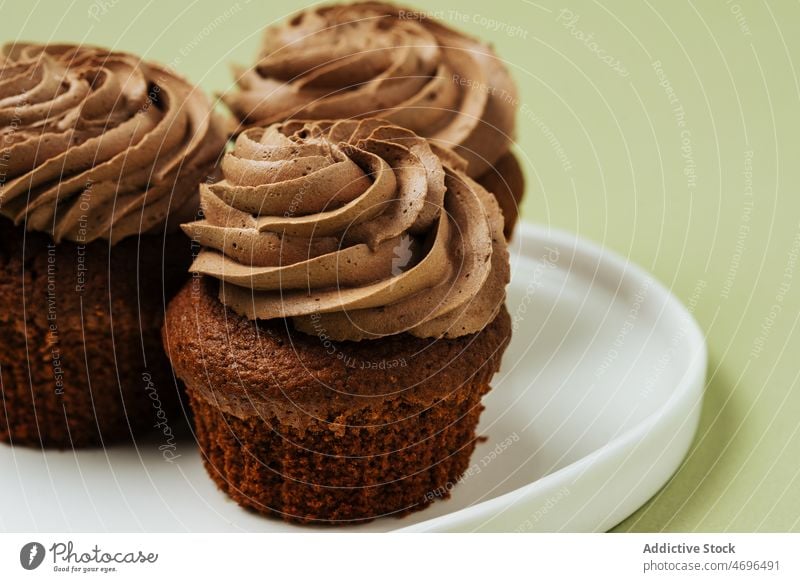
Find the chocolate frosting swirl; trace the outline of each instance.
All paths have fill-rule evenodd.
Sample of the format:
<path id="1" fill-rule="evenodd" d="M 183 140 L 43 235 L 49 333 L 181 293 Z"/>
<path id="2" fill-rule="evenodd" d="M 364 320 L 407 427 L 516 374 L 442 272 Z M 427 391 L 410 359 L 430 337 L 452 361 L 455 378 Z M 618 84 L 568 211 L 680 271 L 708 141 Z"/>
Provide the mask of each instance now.
<path id="1" fill-rule="evenodd" d="M 198 182 L 212 170 L 227 141 L 225 129 L 201 91 L 166 68 L 127 54 L 89 46 L 17 44 L 4 46 L 0 60 L 0 213 L 32 230 L 49 232 L 57 243 L 63 239 L 84 243 L 107 238 L 112 244 L 131 235 L 163 228 L 176 218 L 182 222 L 196 210 Z"/>
<path id="2" fill-rule="evenodd" d="M 517 89 L 506 68 L 487 45 L 443 25 L 416 11 L 378 2 L 318 7 L 300 12 L 287 22 L 266 30 L 259 62 L 250 70 L 236 70 L 239 89 L 222 98 L 244 125 L 265 125 L 293 118 L 312 119 L 331 119 L 381 117 L 454 149 L 469 162 L 468 172 L 471 177 L 481 176 L 510 148 L 515 124 Z"/>
<path id="3" fill-rule="evenodd" d="M 292 318 L 296 329 L 336 340 L 357 340 L 407 332 L 419 337 L 455 337 L 477 332 L 492 320 L 504 302 L 509 269 L 502 215 L 494 197 L 464 173 L 466 162 L 454 153 L 391 123 L 379 119 L 331 121 L 292 121 L 263 128 L 250 128 L 237 137 L 235 148 L 222 161 L 223 181 L 201 187 L 201 204 L 206 218 L 184 226 L 184 230 L 203 247 L 191 270 L 220 280 L 220 300 L 233 310 L 252 319 Z"/>

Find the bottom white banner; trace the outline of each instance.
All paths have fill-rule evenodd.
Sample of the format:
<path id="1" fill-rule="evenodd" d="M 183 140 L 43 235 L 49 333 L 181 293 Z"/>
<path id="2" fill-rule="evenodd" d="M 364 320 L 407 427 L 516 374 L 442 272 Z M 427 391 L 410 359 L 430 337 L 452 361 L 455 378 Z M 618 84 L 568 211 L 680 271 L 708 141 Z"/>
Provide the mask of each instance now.
<path id="1" fill-rule="evenodd" d="M 338 581 L 431 579 L 484 580 L 538 579 L 547 581 L 568 579 L 617 580 L 800 580 L 800 534 L 345 534 L 324 531 L 317 534 L 0 534 L 0 580 L 70 579 L 75 580 L 161 580 L 171 576 L 197 576 L 201 580 L 258 575 L 258 579 L 284 579 Z"/>

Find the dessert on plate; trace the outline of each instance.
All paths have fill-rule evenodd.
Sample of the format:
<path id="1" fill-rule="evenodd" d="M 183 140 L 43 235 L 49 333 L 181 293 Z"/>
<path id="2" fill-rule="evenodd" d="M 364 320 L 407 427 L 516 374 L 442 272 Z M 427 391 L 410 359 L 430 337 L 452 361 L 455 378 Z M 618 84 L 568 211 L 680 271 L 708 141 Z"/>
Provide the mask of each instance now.
<path id="1" fill-rule="evenodd" d="M 238 88 L 222 97 L 240 122 L 240 129 L 256 125 L 262 126 L 292 118 L 301 119 L 384 118 L 453 149 L 468 161 L 467 173 L 494 193 L 504 213 L 506 237 L 510 238 L 524 191 L 524 180 L 518 160 L 511 151 L 518 100 L 517 88 L 504 63 L 488 45 L 449 27 L 424 12 L 379 2 L 318 6 L 298 12 L 286 22 L 266 28 L 258 60 L 252 68 L 236 70 Z"/>
<path id="2" fill-rule="evenodd" d="M 177 376 L 185 383 L 194 415 L 196 434 L 209 474 L 223 491 L 242 505 L 289 521 L 333 524 L 357 522 L 421 509 L 453 485 L 467 468 L 475 443 L 482 396 L 488 391 L 510 338 L 511 322 L 504 305 L 509 266 L 502 214 L 494 197 L 465 173 L 466 162 L 452 151 L 383 119 L 291 121 L 243 131 L 222 162 L 222 180 L 200 186 L 204 219 L 183 226 L 200 249 L 190 270 L 197 274 L 168 306 L 162 339 Z"/>
<path id="3" fill-rule="evenodd" d="M 90 46 L 19 44 L 6 45 L 0 55 L 0 341 L 0 377 L 3 411 L 0 415 L 0 439 L 8 443 L 65 448 L 107 444 L 155 427 L 169 415 L 175 422 L 179 400 L 160 338 L 165 303 L 187 278 L 183 273 L 191 260 L 189 244 L 177 225 L 196 215 L 198 183 L 212 172 L 228 138 L 204 94 L 170 70 L 132 55 Z"/>

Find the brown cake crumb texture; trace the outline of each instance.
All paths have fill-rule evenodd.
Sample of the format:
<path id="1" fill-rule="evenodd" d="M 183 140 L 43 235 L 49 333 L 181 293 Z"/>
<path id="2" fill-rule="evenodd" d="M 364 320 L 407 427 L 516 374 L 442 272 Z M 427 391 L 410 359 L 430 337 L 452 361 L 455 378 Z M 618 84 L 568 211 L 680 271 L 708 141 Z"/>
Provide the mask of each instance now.
<path id="1" fill-rule="evenodd" d="M 478 334 L 447 340 L 420 339 L 405 334 L 358 342 L 328 342 L 322 329 L 316 336 L 297 333 L 283 320 L 253 322 L 230 311 L 217 300 L 217 282 L 196 278 L 178 294 L 168 308 L 163 338 L 178 377 L 185 382 L 195 419 L 196 433 L 207 470 L 220 488 L 241 505 L 291 522 L 333 524 L 367 521 L 383 515 L 405 515 L 445 496 L 467 468 L 477 440 L 475 431 L 482 408 L 481 397 L 487 392 L 510 337 L 511 323 L 505 307 L 490 325 Z"/>
<path id="2" fill-rule="evenodd" d="M 0 221 L 0 382 L 2 390 L 2 411 L 0 415 L 0 440 L 14 444 L 66 448 L 105 445 L 152 430 L 160 415 L 177 418 L 180 398 L 159 336 L 166 302 L 186 279 L 185 271 L 190 261 L 189 241 L 180 233 L 165 237 L 155 234 L 129 238 L 109 248 L 109 242 L 100 240 L 82 246 L 64 241 L 55 246 L 46 234 L 26 233 L 4 220 Z M 162 277 L 162 258 L 166 256 L 166 275 Z"/>

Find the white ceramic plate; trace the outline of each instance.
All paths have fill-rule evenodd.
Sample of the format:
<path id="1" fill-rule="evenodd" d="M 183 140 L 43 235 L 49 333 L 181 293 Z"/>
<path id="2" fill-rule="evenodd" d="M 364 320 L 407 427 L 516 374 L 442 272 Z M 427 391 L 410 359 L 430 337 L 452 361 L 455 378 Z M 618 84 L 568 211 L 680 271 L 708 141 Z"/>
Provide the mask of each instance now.
<path id="1" fill-rule="evenodd" d="M 513 278 L 507 303 L 517 328 L 486 403 L 480 431 L 489 439 L 477 448 L 466 476 L 453 489 L 451 498 L 404 518 L 386 518 L 345 529 L 359 531 L 500 531 L 596 531 L 610 528 L 637 509 L 664 484 L 679 465 L 691 442 L 698 422 L 706 365 L 706 342 L 692 317 L 671 294 L 642 270 L 614 254 L 568 234 L 523 224 L 512 246 Z M 305 529 L 244 511 L 217 490 L 205 472 L 191 438 L 179 443 L 177 463 L 166 463 L 153 443 L 95 451 L 45 453 L 0 445 L 0 529 L 7 531 L 301 531 Z"/>

